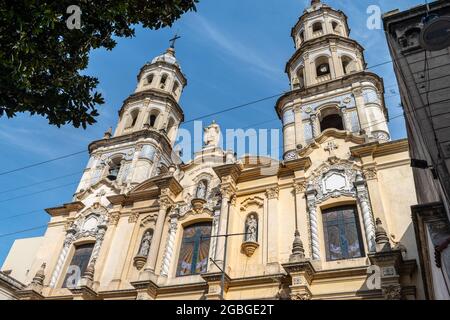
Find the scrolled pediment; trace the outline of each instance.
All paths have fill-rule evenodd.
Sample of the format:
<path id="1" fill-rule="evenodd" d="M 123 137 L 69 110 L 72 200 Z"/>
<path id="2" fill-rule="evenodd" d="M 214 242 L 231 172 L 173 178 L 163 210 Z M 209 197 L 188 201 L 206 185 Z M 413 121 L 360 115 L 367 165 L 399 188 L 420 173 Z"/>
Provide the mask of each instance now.
<path id="1" fill-rule="evenodd" d="M 264 199 L 260 197 L 256 196 L 252 197 L 250 197 L 244 200 L 241 204 L 240 210 L 243 211 L 248 211 L 249 208 L 253 206 L 255 206 L 258 208 L 262 208 L 264 205 Z"/>

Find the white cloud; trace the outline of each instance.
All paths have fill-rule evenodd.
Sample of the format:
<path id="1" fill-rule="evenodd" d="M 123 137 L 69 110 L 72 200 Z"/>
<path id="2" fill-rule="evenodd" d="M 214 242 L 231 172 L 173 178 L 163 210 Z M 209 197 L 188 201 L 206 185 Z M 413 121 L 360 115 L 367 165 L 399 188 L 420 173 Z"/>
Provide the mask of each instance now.
<path id="1" fill-rule="evenodd" d="M 272 61 L 269 61 L 263 57 L 255 50 L 245 45 L 238 40 L 233 38 L 220 30 L 201 15 L 197 14 L 192 16 L 193 20 L 189 25 L 194 31 L 214 42 L 214 45 L 228 55 L 244 63 L 258 73 L 263 75 L 271 79 L 279 79 L 282 74 L 282 70 L 273 66 L 276 64 Z"/>

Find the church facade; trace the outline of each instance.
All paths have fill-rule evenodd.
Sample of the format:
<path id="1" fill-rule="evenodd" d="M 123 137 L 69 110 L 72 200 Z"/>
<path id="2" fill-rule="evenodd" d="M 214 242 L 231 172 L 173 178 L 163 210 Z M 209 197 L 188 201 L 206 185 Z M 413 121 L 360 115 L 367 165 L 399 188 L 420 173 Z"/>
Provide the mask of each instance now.
<path id="1" fill-rule="evenodd" d="M 51 217 L 47 230 L 34 251 L 26 273 L 16 268 L 15 258 L 25 252 L 12 249 L 2 269 L 25 285 L 13 291 L 18 299 L 290 299 L 294 300 L 325 299 L 424 299 L 423 286 L 410 210 L 416 199 L 407 140 L 390 141 L 382 78 L 367 71 L 362 47 L 350 37 L 346 15 L 319 1 L 313 0 L 291 31 L 296 50 L 286 67 L 292 90 L 279 98 L 275 107 L 283 126 L 283 160 L 251 155 L 238 160 L 232 152 L 219 147 L 220 127 L 216 122 L 205 128 L 204 146 L 189 163 L 183 163 L 174 148 L 177 132 L 184 119 L 184 112 L 178 101 L 187 82 L 172 47 L 140 69 L 136 91 L 124 101 L 116 129 L 89 145 L 90 158 L 72 202 L 46 210 Z"/>

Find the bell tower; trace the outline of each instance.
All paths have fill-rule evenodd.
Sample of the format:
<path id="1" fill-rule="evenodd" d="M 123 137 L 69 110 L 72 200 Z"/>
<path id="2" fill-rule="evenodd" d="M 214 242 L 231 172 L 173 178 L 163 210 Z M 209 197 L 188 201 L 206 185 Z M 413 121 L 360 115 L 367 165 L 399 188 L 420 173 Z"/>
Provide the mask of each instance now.
<path id="1" fill-rule="evenodd" d="M 157 56 L 141 68 L 137 77 L 137 85 L 135 91 L 124 102 L 119 112 L 119 121 L 113 134 L 112 129 L 107 132 L 102 140 L 94 141 L 89 145 L 90 159 L 81 181 L 77 189 L 76 196 L 101 181 L 106 181 L 117 189 L 125 191 L 145 180 L 173 169 L 179 158 L 173 150 L 179 126 L 184 120 L 184 113 L 179 103 L 183 89 L 187 85 L 187 81 L 175 56 L 174 41 L 180 37 L 176 36 L 165 53 Z"/>
<path id="2" fill-rule="evenodd" d="M 342 11 L 334 9 L 318 0 L 313 0 L 293 28 L 291 33 L 296 51 L 286 65 L 286 72 L 289 78 L 291 91 L 282 96 L 277 103 L 276 109 L 283 122 L 284 146 L 284 158 L 295 158 L 299 150 L 310 144 L 327 130 L 336 130 L 359 136 L 364 136 L 367 140 L 388 141 L 390 137 L 387 125 L 387 110 L 384 103 L 384 93 L 383 80 L 375 74 L 367 71 L 364 57 L 363 48 L 358 42 L 350 38 L 350 30 L 348 26 L 347 17 Z"/>

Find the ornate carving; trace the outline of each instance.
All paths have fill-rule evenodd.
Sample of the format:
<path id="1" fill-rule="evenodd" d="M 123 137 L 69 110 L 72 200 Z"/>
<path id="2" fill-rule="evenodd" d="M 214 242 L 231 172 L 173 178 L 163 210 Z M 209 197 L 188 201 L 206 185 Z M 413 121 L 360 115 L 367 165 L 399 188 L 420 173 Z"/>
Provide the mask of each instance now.
<path id="1" fill-rule="evenodd" d="M 365 181 L 359 172 L 354 182 L 357 192 L 357 197 L 362 211 L 363 219 L 369 251 L 373 253 L 376 249 L 375 242 L 375 227 L 373 215 L 368 192 L 367 187 Z"/>
<path id="2" fill-rule="evenodd" d="M 382 287 L 382 293 L 385 299 L 388 300 L 400 300 L 401 298 L 401 286 L 399 285 L 390 285 L 388 286 Z"/>
<path id="3" fill-rule="evenodd" d="M 279 187 L 274 187 L 266 190 L 266 195 L 269 200 L 274 199 L 278 199 L 279 193 Z"/>
<path id="4" fill-rule="evenodd" d="M 220 192 L 223 200 L 224 199 L 231 199 L 234 194 L 235 193 L 233 188 L 231 186 L 227 185 L 222 185 L 221 189 L 220 187 Z"/>
<path id="5" fill-rule="evenodd" d="M 291 300 L 311 300 L 312 298 L 311 294 L 307 292 L 303 293 L 299 293 L 291 294 Z"/>
<path id="6" fill-rule="evenodd" d="M 304 193 L 306 190 L 308 184 L 307 181 L 300 181 L 302 182 L 298 182 L 294 183 L 294 189 L 296 194 Z"/>
<path id="7" fill-rule="evenodd" d="M 264 199 L 261 198 L 257 196 L 253 197 L 246 198 L 241 204 L 241 206 L 240 210 L 245 212 L 246 211 L 252 206 L 256 206 L 258 208 L 262 208 L 264 204 Z"/>
<path id="8" fill-rule="evenodd" d="M 169 198 L 161 195 L 161 198 L 159 200 L 159 204 L 160 210 L 164 210 L 164 211 L 168 209 L 172 204 L 172 203 Z"/>
<path id="9" fill-rule="evenodd" d="M 309 180 L 313 187 L 317 192 L 316 203 L 321 203 L 331 198 L 342 196 L 346 196 L 356 198 L 356 190 L 354 186 L 351 182 L 355 181 L 357 172 L 355 169 L 355 164 L 347 160 L 339 159 L 335 157 L 330 157 L 327 161 L 314 171 Z M 339 181 L 335 181 L 338 177 Z"/>
<path id="10" fill-rule="evenodd" d="M 117 226 L 115 225 L 117 225 L 120 218 L 120 213 L 118 212 L 113 212 L 113 214 L 112 212 L 110 216 L 109 225 Z"/>
<path id="11" fill-rule="evenodd" d="M 129 217 L 128 220 L 129 223 L 136 223 L 139 217 L 139 212 L 132 212 Z"/>
<path id="12" fill-rule="evenodd" d="M 387 142 L 391 139 L 390 138 L 389 134 L 383 131 L 373 131 L 372 134 L 373 138 L 379 141 L 383 142 Z"/>
<path id="13" fill-rule="evenodd" d="M 373 168 L 367 168 L 363 169 L 363 174 L 365 179 L 368 180 L 372 180 L 377 179 L 377 168 L 375 167 L 371 167 Z"/>
<path id="14" fill-rule="evenodd" d="M 311 246 L 312 258 L 315 260 L 320 259 L 320 250 L 318 230 L 317 214 L 316 201 L 316 196 L 317 192 L 314 188 L 313 184 L 309 183 L 306 194 L 308 212 L 309 224 L 310 228 Z"/>
<path id="15" fill-rule="evenodd" d="M 256 250 L 259 246 L 260 245 L 256 242 L 252 241 L 246 241 L 242 243 L 241 248 L 242 252 L 248 257 L 251 257 Z"/>
<path id="16" fill-rule="evenodd" d="M 161 268 L 161 275 L 163 276 L 167 276 L 169 271 L 170 265 L 172 259 L 175 243 L 175 239 L 176 233 L 178 226 L 178 213 L 177 215 L 176 213 L 171 215 L 169 223 L 169 234 L 168 236 Z"/>

